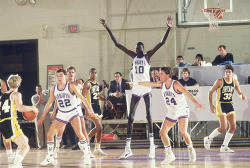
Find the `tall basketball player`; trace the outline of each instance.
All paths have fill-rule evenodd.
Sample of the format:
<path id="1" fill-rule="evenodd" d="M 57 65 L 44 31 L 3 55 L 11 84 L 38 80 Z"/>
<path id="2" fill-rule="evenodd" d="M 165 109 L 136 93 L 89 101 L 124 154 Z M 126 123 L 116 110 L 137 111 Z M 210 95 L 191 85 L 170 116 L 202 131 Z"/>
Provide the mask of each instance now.
<path id="1" fill-rule="evenodd" d="M 195 106 L 195 110 L 198 108 L 202 109 L 204 107 L 196 101 L 192 94 L 191 94 L 177 81 L 171 79 L 172 75 L 172 69 L 169 67 L 162 67 L 160 73 L 160 78 L 161 82 L 131 82 L 130 84 L 135 85 L 133 86 L 140 85 L 150 87 L 161 87 L 162 91 L 162 95 L 165 101 L 164 101 L 168 111 L 166 114 L 166 116 L 161 128 L 160 132 L 162 140 L 165 150 L 165 159 L 160 164 L 168 164 L 175 160 L 175 156 L 171 149 L 170 141 L 169 140 L 168 133 L 173 126 L 179 121 L 179 125 L 180 131 L 185 141 L 188 148 L 189 158 L 189 162 L 196 162 L 196 153 L 193 146 L 190 136 L 187 131 L 189 113 L 189 109 L 184 94 L 193 102 Z"/>
<path id="2" fill-rule="evenodd" d="M 219 118 L 220 127 L 216 128 L 210 135 L 204 138 L 204 147 L 208 150 L 210 150 L 210 146 L 214 138 L 223 132 L 227 129 L 227 122 L 229 125 L 229 129 L 225 136 L 224 141 L 220 149 L 220 152 L 225 153 L 233 153 L 234 151 L 228 147 L 228 145 L 233 135 L 236 128 L 236 120 L 235 113 L 232 101 L 232 97 L 235 88 L 239 95 L 242 100 L 246 100 L 247 98 L 242 92 L 240 88 L 239 83 L 238 81 L 233 79 L 233 75 L 234 69 L 231 65 L 225 65 L 225 76 L 217 80 L 216 81 L 213 86 L 210 90 L 209 93 L 209 97 L 210 109 L 212 113 L 216 113 L 218 118 Z M 212 96 L 215 90 L 216 92 L 217 90 L 216 103 L 216 107 L 213 105 L 212 100 Z"/>
<path id="3" fill-rule="evenodd" d="M 86 139 L 82 132 L 80 120 L 79 115 L 77 109 L 77 103 L 76 96 L 80 98 L 86 108 L 86 117 L 89 117 L 90 115 L 94 115 L 91 109 L 86 100 L 78 90 L 76 86 L 66 81 L 66 71 L 63 69 L 59 69 L 56 71 L 57 83 L 52 89 L 51 87 L 50 97 L 44 109 L 42 117 L 38 120 L 37 124 L 40 125 L 43 121 L 51 106 L 54 100 L 56 100 L 58 105 L 58 112 L 56 116 L 51 125 L 47 134 L 47 146 L 48 154 L 45 159 L 39 164 L 43 165 L 47 165 L 54 162 L 54 135 L 56 135 L 60 129 L 64 127 L 69 122 L 70 122 L 79 140 L 78 144 L 81 150 L 84 154 L 84 164 L 88 165 L 92 163 L 91 162 L 88 150 Z"/>
<path id="4" fill-rule="evenodd" d="M 0 100 L 0 131 L 5 138 L 7 142 L 13 141 L 17 145 L 19 150 L 16 154 L 13 167 L 22 167 L 22 162 L 24 158 L 27 154 L 30 149 L 30 147 L 28 143 L 28 138 L 23 134 L 22 130 L 21 130 L 17 120 L 17 110 L 21 112 L 26 112 L 33 111 L 37 114 L 38 113 L 38 109 L 34 106 L 29 106 L 23 105 L 22 100 L 22 96 L 20 92 L 18 92 L 18 89 L 21 84 L 22 78 L 18 75 L 10 75 L 7 81 L 10 90 L 3 94 Z"/>
<path id="5" fill-rule="evenodd" d="M 111 38 L 115 45 L 116 46 L 124 52 L 133 58 L 133 82 L 148 81 L 150 81 L 150 59 L 153 55 L 165 42 L 171 29 L 172 25 L 172 18 L 169 16 L 167 19 L 167 24 L 168 28 L 165 33 L 160 43 L 156 45 L 153 49 L 148 51 L 149 52 L 144 53 L 144 45 L 142 42 L 138 42 L 136 46 L 136 52 L 132 51 L 128 49 L 124 46 L 117 42 L 116 38 L 113 35 L 111 31 L 107 25 L 106 24 L 104 19 L 100 19 L 100 22 L 108 32 Z M 130 145 L 131 143 L 131 137 L 133 126 L 134 117 L 137 106 L 141 97 L 143 97 L 145 102 L 146 108 L 146 116 L 149 126 L 148 125 L 149 131 L 150 147 L 149 158 L 155 158 L 155 150 L 153 130 L 153 125 L 151 115 L 151 88 L 137 85 L 132 88 L 132 96 L 130 105 L 130 109 L 128 121 L 127 134 L 126 144 L 125 151 L 120 157 L 120 159 L 124 159 L 133 155 Z"/>

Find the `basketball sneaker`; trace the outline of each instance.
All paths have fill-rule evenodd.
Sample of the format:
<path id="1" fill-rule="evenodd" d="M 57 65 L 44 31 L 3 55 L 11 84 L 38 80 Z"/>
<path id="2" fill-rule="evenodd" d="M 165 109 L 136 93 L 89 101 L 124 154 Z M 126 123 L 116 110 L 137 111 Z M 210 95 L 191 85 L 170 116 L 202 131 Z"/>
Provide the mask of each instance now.
<path id="1" fill-rule="evenodd" d="M 220 149 L 220 152 L 223 153 L 234 153 L 235 151 L 226 146 L 222 145 Z"/>
<path id="2" fill-rule="evenodd" d="M 167 164 L 168 164 L 172 162 L 176 159 L 174 153 L 172 151 L 166 150 L 165 151 L 165 159 L 160 163 L 164 165 Z"/>
<path id="3" fill-rule="evenodd" d="M 132 150 L 131 152 L 131 148 L 126 146 L 125 149 L 124 153 L 118 158 L 120 159 L 124 159 L 129 157 L 133 155 Z"/>
<path id="4" fill-rule="evenodd" d="M 58 149 L 57 146 L 54 150 L 54 157 L 55 159 L 58 158 L 59 147 Z"/>
<path id="5" fill-rule="evenodd" d="M 105 156 L 107 154 L 100 149 L 102 148 L 95 148 L 93 154 L 94 152 L 94 156 L 95 155 Z"/>
<path id="6" fill-rule="evenodd" d="M 150 150 L 149 157 L 150 159 L 154 159 L 155 157 L 155 145 L 150 145 Z"/>
<path id="7" fill-rule="evenodd" d="M 39 164 L 42 165 L 47 165 L 51 163 L 52 165 L 54 161 L 54 156 L 46 155 L 46 159 L 45 159 Z"/>
<path id="8" fill-rule="evenodd" d="M 88 146 L 88 150 L 89 152 L 90 158 L 95 158 L 91 151 L 90 146 Z"/>
<path id="9" fill-rule="evenodd" d="M 210 146 L 213 140 L 211 138 L 210 140 L 208 136 L 206 137 L 204 137 L 204 146 L 206 150 L 210 150 Z"/>
<path id="10" fill-rule="evenodd" d="M 87 153 L 85 155 L 85 152 L 83 157 L 84 161 L 85 166 L 86 165 L 90 165 L 91 163 L 90 155 Z"/>
<path id="11" fill-rule="evenodd" d="M 189 158 L 189 162 L 195 162 L 196 160 L 196 152 L 194 148 L 192 147 L 190 148 L 188 148 Z"/>

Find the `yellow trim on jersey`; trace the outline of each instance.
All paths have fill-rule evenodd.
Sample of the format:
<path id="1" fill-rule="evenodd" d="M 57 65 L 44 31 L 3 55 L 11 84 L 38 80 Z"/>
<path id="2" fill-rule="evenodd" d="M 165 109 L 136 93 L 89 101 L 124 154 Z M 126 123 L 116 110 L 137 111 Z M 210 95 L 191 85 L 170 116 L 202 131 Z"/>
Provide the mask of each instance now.
<path id="1" fill-rule="evenodd" d="M 23 134 L 22 130 L 21 130 L 19 125 L 17 121 L 17 119 L 13 119 L 15 120 L 12 120 L 11 127 L 12 127 L 13 135 L 10 139 L 6 140 L 7 142 L 14 141 L 14 139 L 18 137 Z"/>
<path id="2" fill-rule="evenodd" d="M 6 119 L 2 119 L 0 122 L 6 121 L 7 120 L 11 120 L 11 129 L 13 133 L 13 136 L 10 138 L 5 140 L 8 142 L 12 141 L 19 136 L 23 134 L 22 130 L 21 130 L 17 120 L 16 118 L 4 118 Z"/>
<path id="3" fill-rule="evenodd" d="M 11 102 L 10 106 L 11 104 L 11 113 L 10 111 L 11 117 L 17 118 L 17 112 L 16 105 L 12 99 L 12 94 L 14 93 L 13 91 L 10 95 L 9 99 Z"/>
<path id="4" fill-rule="evenodd" d="M 9 120 L 16 119 L 12 117 L 8 117 L 10 118 L 7 118 L 0 120 L 0 122 L 5 122 L 3 121 Z"/>
<path id="5" fill-rule="evenodd" d="M 216 114 L 218 117 L 223 115 L 226 116 L 226 114 L 223 114 L 221 108 L 219 101 L 216 100 Z"/>

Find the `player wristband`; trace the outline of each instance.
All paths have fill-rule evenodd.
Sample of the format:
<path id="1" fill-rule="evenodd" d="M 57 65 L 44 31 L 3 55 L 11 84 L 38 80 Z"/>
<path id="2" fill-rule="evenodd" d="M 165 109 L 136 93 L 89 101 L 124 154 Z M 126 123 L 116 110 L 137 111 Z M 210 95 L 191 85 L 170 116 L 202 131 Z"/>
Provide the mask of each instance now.
<path id="1" fill-rule="evenodd" d="M 243 95 L 244 94 L 240 94 L 239 96 L 242 100 Z"/>

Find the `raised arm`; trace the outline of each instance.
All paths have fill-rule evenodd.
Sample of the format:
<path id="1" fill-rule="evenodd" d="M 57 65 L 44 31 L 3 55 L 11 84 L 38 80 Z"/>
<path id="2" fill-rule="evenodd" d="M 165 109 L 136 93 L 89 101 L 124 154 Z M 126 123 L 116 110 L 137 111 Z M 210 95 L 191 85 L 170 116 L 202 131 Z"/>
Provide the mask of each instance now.
<path id="1" fill-rule="evenodd" d="M 166 41 L 169 33 L 172 27 L 172 20 L 173 20 L 170 15 L 169 17 L 168 15 L 167 22 L 168 20 L 167 24 L 168 28 L 165 33 L 160 43 L 159 43 L 151 50 L 147 52 L 147 56 L 149 60 L 157 50 L 164 44 L 165 44 Z"/>
<path id="2" fill-rule="evenodd" d="M 136 56 L 136 53 L 128 49 L 124 46 L 119 43 L 118 42 L 109 28 L 106 24 L 104 19 L 99 19 L 101 24 L 103 25 L 103 26 L 108 32 L 110 36 L 116 47 L 117 47 L 127 54 L 133 58 Z"/>

